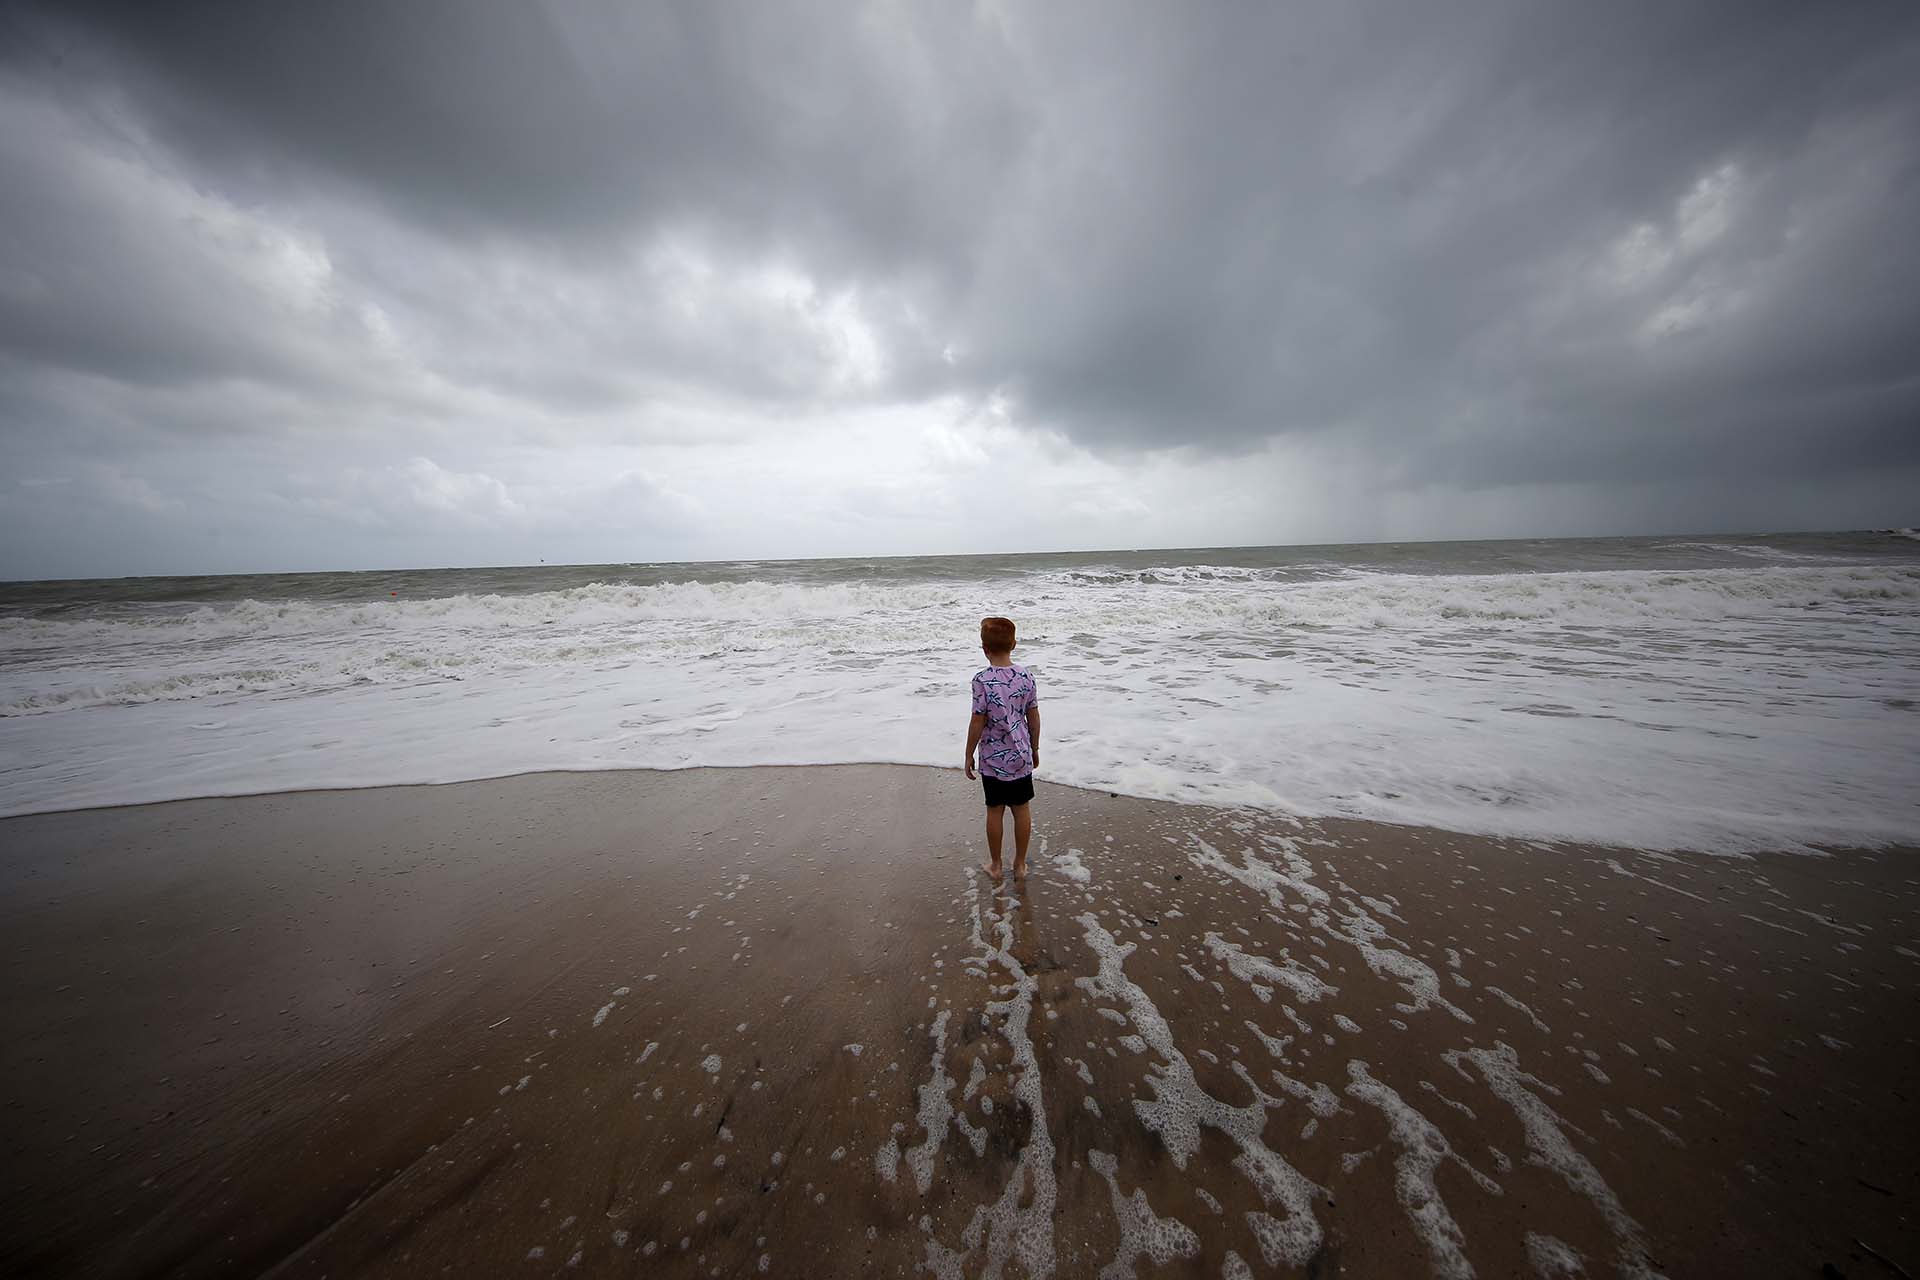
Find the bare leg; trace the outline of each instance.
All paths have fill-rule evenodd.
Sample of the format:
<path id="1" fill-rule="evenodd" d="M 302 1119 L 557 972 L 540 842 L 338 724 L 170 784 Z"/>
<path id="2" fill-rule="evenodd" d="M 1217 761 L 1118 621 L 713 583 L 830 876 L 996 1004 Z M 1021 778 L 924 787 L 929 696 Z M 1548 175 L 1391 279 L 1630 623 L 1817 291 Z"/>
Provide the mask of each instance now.
<path id="1" fill-rule="evenodd" d="M 986 835 L 990 859 L 988 869 L 991 875 L 997 880 L 1002 874 L 1002 845 L 1004 806 L 992 806 L 987 809 L 985 823 Z M 1016 836 L 1019 829 L 1019 820 L 1016 818 Z"/>
<path id="2" fill-rule="evenodd" d="M 1016 878 L 1022 878 L 1026 873 L 1027 852 L 1031 833 L 1031 823 L 1030 806 L 1025 803 L 1013 807 L 1015 822 L 1015 854 L 1013 873 Z"/>

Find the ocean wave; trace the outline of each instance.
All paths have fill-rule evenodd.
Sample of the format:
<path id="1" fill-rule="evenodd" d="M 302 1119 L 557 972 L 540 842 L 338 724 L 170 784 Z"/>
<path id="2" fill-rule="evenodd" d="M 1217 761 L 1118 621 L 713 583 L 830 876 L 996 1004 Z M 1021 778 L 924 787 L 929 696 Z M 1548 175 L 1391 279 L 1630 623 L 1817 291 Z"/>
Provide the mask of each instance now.
<path id="1" fill-rule="evenodd" d="M 276 692 L 315 691 L 310 668 L 305 666 L 247 670 L 191 672 L 130 679 L 107 683 L 77 683 L 22 696 L 0 704 L 0 718 L 39 715 L 89 708 L 134 706 L 161 701 L 187 701 L 224 695 L 247 695 Z"/>
<path id="2" fill-rule="evenodd" d="M 970 580 L 598 584 L 546 592 L 346 603 L 299 599 L 199 606 L 118 604 L 94 614 L 0 620 L 0 812 L 311 786 L 446 781 L 534 770 L 884 761 L 951 764 L 966 676 L 979 662 L 974 620 L 988 612 L 1014 615 L 1048 707 L 1048 778 L 1145 796 L 1421 823 L 1496 834 L 1728 851 L 1920 838 L 1911 774 L 1920 734 L 1920 565 L 1755 565 L 1741 567 L 1440 576 L 1358 570 L 1306 582 L 1252 571 L 1001 575 Z"/>
<path id="3" fill-rule="evenodd" d="M 1780 567 L 1666 571 L 1627 570 L 1487 575 L 1362 574 L 1333 581 L 1286 582 L 1221 572 L 1149 571 L 1177 589 L 1149 591 L 1144 576 L 1072 573 L 1042 584 L 999 585 L 977 582 L 809 585 L 760 581 L 646 585 L 606 584 L 524 595 L 471 595 L 344 604 L 289 600 L 249 600 L 184 610 L 153 610 L 116 618 L 0 618 L 0 651 L 63 648 L 78 658 L 90 647 L 265 637 L 434 633 L 533 633 L 547 627 L 566 634 L 619 625 L 725 627 L 740 635 L 837 620 L 872 626 L 881 634 L 966 633 L 977 615 L 1023 605 L 1022 632 L 1150 623 L 1175 631 L 1236 626 L 1378 627 L 1537 623 L 1598 626 L 1753 617 L 1789 610 L 1920 600 L 1920 567 Z"/>
<path id="4" fill-rule="evenodd" d="M 1795 551 L 1763 544 L 1695 541 L 1676 541 L 1658 544 L 1660 549 L 1677 550 L 1701 550 L 1779 563 L 1833 563 L 1838 557 L 1828 555 Z"/>
<path id="5" fill-rule="evenodd" d="M 629 622 L 794 620 L 868 615 L 909 615 L 954 604 L 952 590 L 921 586 L 849 584 L 820 586 L 755 581 L 711 583 L 694 582 L 648 585 L 599 583 L 558 591 L 505 595 L 493 594 L 336 603 L 292 599 L 248 600 L 193 608 L 123 612 L 120 616 L 76 618 L 15 617 L 0 619 L 0 648 L 173 637 L 212 639 L 221 637 L 466 629 L 507 630 Z"/>

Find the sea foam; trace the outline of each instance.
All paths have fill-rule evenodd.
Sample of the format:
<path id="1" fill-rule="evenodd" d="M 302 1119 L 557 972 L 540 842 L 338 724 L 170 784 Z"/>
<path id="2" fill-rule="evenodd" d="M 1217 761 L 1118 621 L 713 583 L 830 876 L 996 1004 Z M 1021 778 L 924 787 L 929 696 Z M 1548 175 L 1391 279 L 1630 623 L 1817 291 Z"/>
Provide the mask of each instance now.
<path id="1" fill-rule="evenodd" d="M 1037 672 L 1047 729 L 1042 778 L 1150 797 L 1425 824 L 1496 835 L 1719 851 L 1920 840 L 1920 803 L 1911 764 L 1920 752 L 1920 568 L 1906 563 L 1826 564 L 1784 552 L 1744 567 L 1481 574 L 1378 573 L 1323 565 L 1312 576 L 1236 565 L 1087 566 L 947 579 L 605 583 L 523 594 L 345 602 L 297 599 L 140 605 L 0 615 L 0 814 L 269 790 L 455 781 L 540 770 L 860 762 L 949 763 L 953 711 L 978 660 L 970 625 L 983 612 L 1012 612 L 1021 622 L 1020 658 Z"/>

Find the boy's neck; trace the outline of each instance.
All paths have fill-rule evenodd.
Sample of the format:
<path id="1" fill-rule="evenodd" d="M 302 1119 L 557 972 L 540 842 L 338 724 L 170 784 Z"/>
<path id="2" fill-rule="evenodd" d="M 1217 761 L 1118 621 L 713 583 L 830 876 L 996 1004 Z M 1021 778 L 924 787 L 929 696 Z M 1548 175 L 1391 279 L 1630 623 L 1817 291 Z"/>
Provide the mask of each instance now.
<path id="1" fill-rule="evenodd" d="M 987 654 L 991 666 L 1000 667 L 1009 667 L 1013 665 L 1010 652 L 1001 654 Z"/>

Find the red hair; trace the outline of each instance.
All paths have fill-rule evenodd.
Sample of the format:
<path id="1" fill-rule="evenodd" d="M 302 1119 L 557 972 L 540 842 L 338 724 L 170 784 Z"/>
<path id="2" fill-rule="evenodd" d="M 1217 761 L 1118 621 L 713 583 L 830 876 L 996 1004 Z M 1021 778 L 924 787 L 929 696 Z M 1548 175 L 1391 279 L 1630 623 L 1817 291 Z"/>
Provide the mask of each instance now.
<path id="1" fill-rule="evenodd" d="M 980 628 L 981 642 L 984 649 L 993 654 L 1010 653 L 1016 644 L 1016 629 L 1013 621 L 1005 617 L 991 616 L 983 619 Z"/>

